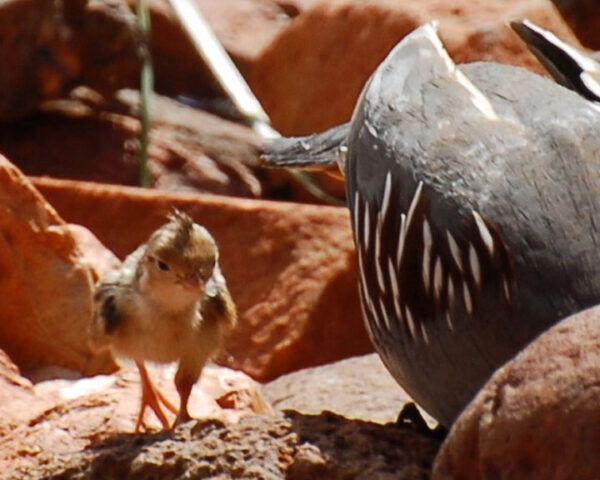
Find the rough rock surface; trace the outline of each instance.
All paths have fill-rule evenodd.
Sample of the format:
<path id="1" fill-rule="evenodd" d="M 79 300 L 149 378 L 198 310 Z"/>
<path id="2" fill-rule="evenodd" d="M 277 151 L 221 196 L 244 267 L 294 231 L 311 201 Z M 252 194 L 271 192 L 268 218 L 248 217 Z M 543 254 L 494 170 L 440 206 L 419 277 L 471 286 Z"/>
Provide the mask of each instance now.
<path id="1" fill-rule="evenodd" d="M 52 0 L 7 0 L 0 3 L 0 122 L 33 112 L 43 100 L 64 96 L 74 85 L 85 84 L 103 92 L 112 92 L 125 86 L 138 85 L 140 62 L 138 52 L 138 41 L 134 16 L 122 0 L 64 0 L 59 2 Z"/>
<path id="2" fill-rule="evenodd" d="M 155 229 L 165 221 L 165 216 L 173 206 L 188 212 L 200 223 L 206 225 L 218 241 L 221 253 L 220 263 L 239 311 L 239 327 L 232 333 L 227 349 L 231 356 L 227 364 L 239 368 L 260 380 L 271 379 L 288 372 L 370 352 L 372 348 L 362 322 L 357 292 L 357 269 L 347 208 L 315 206 L 201 195 L 178 194 L 131 188 L 39 178 L 34 183 L 48 200 L 66 220 L 86 226 L 110 249 L 121 258 L 135 249 Z"/>
<path id="3" fill-rule="evenodd" d="M 438 445 L 437 441 L 425 438 L 395 425 L 384 425 L 347 419 L 330 413 L 312 416 L 288 412 L 283 416 L 274 417 L 254 416 L 242 418 L 237 424 L 227 425 L 217 420 L 202 420 L 183 425 L 171 432 L 163 432 L 151 435 L 120 435 L 92 438 L 84 449 L 78 452 L 40 453 L 38 464 L 24 464 L 23 458 L 7 472 L 7 479 L 27 478 L 36 479 L 77 480 L 99 478 L 107 479 L 206 478 L 224 480 L 235 478 L 270 480 L 286 479 L 291 480 L 335 480 L 349 479 L 372 480 L 427 480 L 432 460 Z"/>
<path id="4" fill-rule="evenodd" d="M 138 439 L 133 442 L 152 442 L 164 434 L 158 433 L 161 425 L 152 414 L 146 412 L 146 421 L 151 432 L 145 435 L 132 436 L 139 407 L 140 391 L 139 375 L 135 366 L 128 364 L 116 374 L 89 378 L 61 379 L 41 381 L 33 386 L 23 379 L 24 384 L 13 386 L 8 390 L 12 398 L 4 394 L 7 388 L 0 382 L 0 397 L 4 398 L 1 408 L 2 416 L 0 423 L 0 468 L 3 478 L 35 478 L 44 477 L 39 470 L 41 465 L 79 456 L 79 452 L 94 452 L 104 441 Z M 194 388 L 190 401 L 190 414 L 196 418 L 211 418 L 220 424 L 236 422 L 242 417 L 255 414 L 272 415 L 271 408 L 263 399 L 258 385 L 242 373 L 220 367 L 208 366 L 204 371 L 200 381 Z M 157 387 L 177 405 L 177 395 L 172 381 L 176 370 L 173 366 L 150 369 L 152 379 Z M 103 478 L 127 478 L 123 477 L 110 477 L 111 470 L 105 470 Z M 64 376 L 65 372 L 56 372 Z"/>
<path id="5" fill-rule="evenodd" d="M 376 411 L 366 408 L 350 408 L 351 404 L 362 405 L 372 402 L 382 406 L 382 398 L 394 398 L 386 391 L 399 389 L 387 384 L 372 369 L 384 370 L 370 356 L 304 372 L 301 388 L 315 392 L 322 402 L 320 413 L 310 414 L 290 410 L 273 416 L 256 385 L 241 373 L 214 367 L 205 370 L 191 397 L 192 414 L 200 420 L 185 424 L 172 431 L 159 431 L 158 421 L 152 424 L 156 429 L 146 434 L 132 435 L 139 398 L 139 379 L 134 366 L 127 366 L 115 375 L 84 379 L 47 381 L 21 387 L 27 397 L 26 403 L 5 402 L 0 408 L 10 416 L 0 418 L 0 433 L 11 431 L 11 435 L 0 435 L 0 468 L 4 478 L 85 479 L 215 478 L 298 479 L 426 479 L 439 443 L 392 423 L 384 425 L 369 421 Z M 172 399 L 177 399 L 172 380 L 174 366 L 151 369 L 153 381 Z M 355 420 L 322 409 L 337 408 L 342 395 Z M 327 372 L 334 381 L 326 395 L 322 383 Z M 302 398 L 296 396 L 296 405 L 305 412 L 313 407 L 302 405 Z M 364 389 L 351 387 L 362 373 Z M 0 398 L 4 398 L 4 385 L 0 381 Z M 0 355 L 0 380 L 3 371 Z M 155 421 L 147 413 L 146 420 Z"/>
<path id="6" fill-rule="evenodd" d="M 139 124 L 137 117 L 138 94 L 133 91 L 123 91 L 112 101 L 104 101 L 89 90 L 78 89 L 71 100 L 56 102 L 46 107 L 45 111 L 5 126 L 0 131 L 0 150 L 28 175 L 48 175 L 60 178 L 70 178 L 131 185 L 138 185 L 138 168 L 137 164 Z M 192 109 L 167 98 L 158 96 L 153 99 L 153 120 L 149 168 L 155 187 L 171 190 L 204 191 L 223 194 L 256 197 L 261 195 L 263 187 L 251 167 L 256 163 L 260 145 L 257 135 L 250 129 L 199 110 Z"/>
<path id="7" fill-rule="evenodd" d="M 282 417 L 271 418 L 259 416 L 245 417 L 238 424 L 227 425 L 215 420 L 203 420 L 178 427 L 175 431 L 149 435 L 121 435 L 94 440 L 81 452 L 49 456 L 44 455 L 44 461 L 35 466 L 19 468 L 11 478 L 16 478 L 78 480 L 100 478 L 106 479 L 207 478 L 223 480 L 234 478 L 273 480 L 281 479 L 296 480 L 314 479 L 319 480 L 355 479 L 360 480 L 426 480 L 438 442 L 393 425 L 382 425 L 356 420 L 348 420 L 330 413 L 312 416 L 289 412 Z"/>
<path id="8" fill-rule="evenodd" d="M 600 30 L 600 3 L 596 0 L 553 0 L 553 2 L 578 37 L 582 44 L 589 48 L 596 50 L 600 50 L 600 36 L 598 33 Z"/>
<path id="9" fill-rule="evenodd" d="M 305 369 L 285 375 L 265 385 L 263 390 L 266 398 L 274 407 L 280 410 L 290 409 L 307 414 L 319 414 L 327 410 L 350 419 L 360 419 L 383 424 L 396 421 L 401 410 L 411 399 L 391 376 L 376 353 L 364 356 L 351 358 L 323 366 Z M 437 423 L 423 412 L 423 415 L 432 426 Z"/>
<path id="10" fill-rule="evenodd" d="M 449 2 L 444 0 L 412 1 L 378 0 L 367 2 L 356 0 L 335 0 L 316 4 L 314 8 L 299 14 L 254 63 L 248 77 L 249 83 L 270 116 L 275 128 L 287 136 L 313 133 L 346 121 L 350 118 L 356 99 L 369 76 L 393 46 L 408 33 L 421 24 L 435 19 L 439 19 L 440 33 L 453 59 L 458 63 L 480 60 L 490 60 L 542 69 L 507 25 L 508 20 L 526 17 L 554 31 L 564 39 L 577 45 L 577 41 L 549 2 L 542 0 L 494 0 L 475 2 L 464 0 Z"/>
<path id="11" fill-rule="evenodd" d="M 5 420 L 16 413 L 6 406 L 13 401 L 18 402 L 23 405 L 29 400 L 33 391 L 33 387 L 30 381 L 22 376 L 19 369 L 2 349 L 0 352 L 0 418 Z M 0 438 L 7 432 L 5 430 L 0 429 Z"/>
<path id="12" fill-rule="evenodd" d="M 4 158 L 0 156 L 0 296 L 3 300 L 0 312 L 0 345 L 24 371 L 43 365 L 60 365 L 88 373 L 105 372 L 115 368 L 109 356 L 93 354 L 87 346 L 87 327 L 91 317 L 93 288 L 95 276 L 93 265 L 102 263 L 102 257 L 84 256 L 70 228 L 42 197 L 26 177 Z"/>
<path id="13" fill-rule="evenodd" d="M 436 460 L 432 479 L 475 480 L 491 479 L 532 480 L 596 480 L 600 471 L 600 460 L 597 447 L 600 441 L 600 307 L 594 307 L 567 318 L 540 336 L 516 357 L 496 372 L 454 424 Z"/>
<path id="14" fill-rule="evenodd" d="M 104 99 L 95 92 L 85 88 L 76 88 L 67 99 L 45 103 L 42 110 L 25 118 L 3 125 L 0 131 L 0 151 L 28 175 L 63 178 L 129 185 L 139 185 L 138 155 L 139 151 L 138 91 L 122 90 L 109 100 Z M 261 197 L 322 203 L 314 196 L 307 193 L 287 171 L 275 169 L 260 169 L 256 167 L 263 143 L 257 134 L 249 127 L 188 106 L 163 96 L 155 95 L 152 101 L 152 120 L 149 168 L 153 188 L 166 190 L 213 193 L 254 198 Z"/>

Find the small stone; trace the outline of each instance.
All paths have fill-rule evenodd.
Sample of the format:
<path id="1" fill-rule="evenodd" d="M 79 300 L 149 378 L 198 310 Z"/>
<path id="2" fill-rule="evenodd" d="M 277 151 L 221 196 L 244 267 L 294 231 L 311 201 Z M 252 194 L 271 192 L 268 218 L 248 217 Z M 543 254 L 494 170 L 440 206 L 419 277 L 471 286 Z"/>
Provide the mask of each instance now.
<path id="1" fill-rule="evenodd" d="M 287 470 L 287 478 L 291 480 L 295 479 L 300 480 L 311 478 L 323 478 L 332 473 L 327 465 L 327 461 L 320 450 L 316 446 L 308 444 L 304 444 L 299 446 L 293 459 L 293 462 Z"/>

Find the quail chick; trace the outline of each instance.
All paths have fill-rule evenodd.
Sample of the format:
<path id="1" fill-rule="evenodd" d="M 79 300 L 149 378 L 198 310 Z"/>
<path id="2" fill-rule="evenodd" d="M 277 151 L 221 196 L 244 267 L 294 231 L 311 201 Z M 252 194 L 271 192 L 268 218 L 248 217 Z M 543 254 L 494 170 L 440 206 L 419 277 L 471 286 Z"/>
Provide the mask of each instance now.
<path id="1" fill-rule="evenodd" d="M 236 324 L 236 310 L 219 267 L 217 245 L 210 233 L 183 212 L 175 211 L 168 218 L 168 222 L 153 233 L 147 241 L 127 257 L 120 269 L 112 272 L 98 283 L 95 295 L 95 312 L 91 330 L 92 344 L 98 348 L 109 347 L 116 355 L 133 359 L 138 367 L 141 379 L 142 393 L 140 409 L 136 424 L 136 432 L 145 425 L 143 420 L 146 406 L 154 411 L 164 428 L 169 428 L 169 423 L 160 403 L 176 414 L 175 426 L 190 419 L 187 406 L 192 387 L 196 383 L 207 360 L 222 344 L 225 333 Z M 163 363 L 179 361 L 174 383 L 180 397 L 179 409 L 175 407 L 151 383 L 144 361 Z"/>

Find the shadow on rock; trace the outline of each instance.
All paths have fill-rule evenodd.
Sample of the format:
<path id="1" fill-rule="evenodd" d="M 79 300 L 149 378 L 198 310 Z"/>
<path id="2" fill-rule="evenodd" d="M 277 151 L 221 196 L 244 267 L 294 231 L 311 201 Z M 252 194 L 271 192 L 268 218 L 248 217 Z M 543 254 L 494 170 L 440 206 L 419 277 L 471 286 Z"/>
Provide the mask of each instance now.
<path id="1" fill-rule="evenodd" d="M 139 460 L 145 452 L 157 450 L 163 452 L 162 456 L 167 457 L 171 447 L 185 439 L 179 438 L 175 431 L 161 431 L 141 434 L 125 433 L 93 440 L 85 450 L 69 457 L 62 471 L 58 469 L 44 478 L 59 479 L 78 479 L 99 478 L 108 479 L 131 478 L 165 478 L 161 476 L 168 473 L 169 478 L 177 477 L 185 472 L 186 466 L 184 462 L 169 462 L 164 469 L 159 455 L 155 457 L 156 463 L 150 459 Z"/>
<path id="2" fill-rule="evenodd" d="M 388 424 L 384 425 L 360 420 L 351 420 L 330 412 L 324 412 L 318 415 L 304 415 L 288 410 L 285 414 L 299 438 L 299 445 L 308 444 L 317 448 L 326 462 L 328 475 L 316 478 L 399 479 L 428 479 L 432 463 L 439 446 L 439 441 L 420 435 L 398 424 Z M 297 469 L 305 473 L 309 473 L 297 461 L 290 467 L 290 473 Z M 309 478 L 298 475 L 294 475 L 289 478 Z"/>
<path id="3" fill-rule="evenodd" d="M 353 420 L 328 412 L 315 415 L 307 415 L 287 410 L 282 416 L 274 417 L 253 416 L 241 419 L 239 423 L 227 425 L 217 420 L 203 420 L 185 424 L 172 431 L 141 435 L 125 434 L 95 441 L 82 452 L 54 459 L 42 468 L 44 479 L 101 479 L 198 478 L 247 478 L 300 480 L 305 479 L 427 479 L 440 443 L 394 424 L 383 425 L 359 420 Z"/>

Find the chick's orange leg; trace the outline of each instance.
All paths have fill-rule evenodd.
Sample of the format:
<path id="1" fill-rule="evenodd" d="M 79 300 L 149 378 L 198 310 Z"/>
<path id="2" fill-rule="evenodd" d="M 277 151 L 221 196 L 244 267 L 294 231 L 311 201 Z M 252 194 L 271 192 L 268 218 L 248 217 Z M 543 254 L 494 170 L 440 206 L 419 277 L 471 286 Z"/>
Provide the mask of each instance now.
<path id="1" fill-rule="evenodd" d="M 143 419 L 146 407 L 150 407 L 154 412 L 161 423 L 164 429 L 168 429 L 170 426 L 169 422 L 159 403 L 162 402 L 168 409 L 174 413 L 178 413 L 176 407 L 158 390 L 153 385 L 143 362 L 136 362 L 140 374 L 142 390 L 142 395 L 140 407 L 135 429 L 137 434 L 142 426 L 147 428 Z"/>
<path id="2" fill-rule="evenodd" d="M 175 384 L 180 397 L 180 405 L 179 412 L 174 423 L 174 427 L 190 420 L 192 420 L 187 407 L 189 398 L 193 387 L 200 375 L 200 373 L 191 373 L 180 366 L 175 377 Z"/>
<path id="3" fill-rule="evenodd" d="M 156 393 L 159 401 L 172 413 L 176 415 L 179 413 L 179 410 L 159 389 L 155 389 L 155 393 Z"/>

